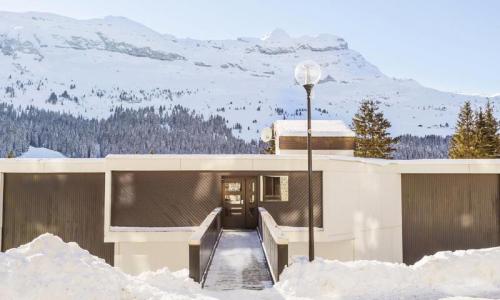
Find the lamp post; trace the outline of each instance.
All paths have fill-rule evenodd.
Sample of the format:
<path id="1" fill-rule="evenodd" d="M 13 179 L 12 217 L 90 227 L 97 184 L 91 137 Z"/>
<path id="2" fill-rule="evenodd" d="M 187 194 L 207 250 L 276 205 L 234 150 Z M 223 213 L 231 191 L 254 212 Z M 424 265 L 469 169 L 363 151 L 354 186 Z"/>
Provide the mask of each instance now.
<path id="1" fill-rule="evenodd" d="M 305 88 L 307 95 L 307 144 L 308 166 L 308 208 L 309 242 L 309 261 L 314 261 L 314 228 L 313 219 L 314 215 L 313 211 L 312 180 L 312 160 L 311 137 L 311 95 L 314 85 L 318 83 L 321 76 L 321 68 L 315 61 L 308 60 L 298 64 L 295 69 L 295 77 L 297 82 Z"/>

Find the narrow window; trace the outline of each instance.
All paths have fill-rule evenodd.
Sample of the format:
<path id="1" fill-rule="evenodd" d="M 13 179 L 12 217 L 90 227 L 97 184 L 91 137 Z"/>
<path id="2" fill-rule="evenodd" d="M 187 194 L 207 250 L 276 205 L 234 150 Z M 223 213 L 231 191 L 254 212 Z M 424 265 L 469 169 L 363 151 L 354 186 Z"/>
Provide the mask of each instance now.
<path id="1" fill-rule="evenodd" d="M 280 201 L 288 201 L 288 176 L 263 176 L 263 202 Z"/>

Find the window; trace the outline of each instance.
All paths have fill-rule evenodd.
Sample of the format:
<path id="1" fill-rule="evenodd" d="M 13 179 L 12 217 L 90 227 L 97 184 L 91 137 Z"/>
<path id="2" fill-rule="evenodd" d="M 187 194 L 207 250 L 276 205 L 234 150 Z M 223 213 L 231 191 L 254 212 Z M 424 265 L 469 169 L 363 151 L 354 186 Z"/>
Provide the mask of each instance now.
<path id="1" fill-rule="evenodd" d="M 255 202 L 256 188 L 256 181 L 254 180 L 252 180 L 250 186 L 250 192 L 251 196 L 250 199 L 250 203 L 254 203 Z"/>
<path id="2" fill-rule="evenodd" d="M 262 201 L 288 201 L 288 176 L 262 176 L 263 186 L 263 194 Z"/>
<path id="3" fill-rule="evenodd" d="M 225 199 L 224 200 L 229 204 L 243 204 L 242 200 L 241 195 L 225 195 Z"/>
<path id="4" fill-rule="evenodd" d="M 241 190 L 241 183 L 239 182 L 228 182 L 230 183 L 225 183 L 225 187 L 226 191 L 231 192 L 240 192 Z"/>
<path id="5" fill-rule="evenodd" d="M 235 204 L 243 204 L 243 200 L 241 194 L 242 186 L 241 182 L 225 182 L 224 185 L 224 200 L 226 203 L 234 205 Z"/>

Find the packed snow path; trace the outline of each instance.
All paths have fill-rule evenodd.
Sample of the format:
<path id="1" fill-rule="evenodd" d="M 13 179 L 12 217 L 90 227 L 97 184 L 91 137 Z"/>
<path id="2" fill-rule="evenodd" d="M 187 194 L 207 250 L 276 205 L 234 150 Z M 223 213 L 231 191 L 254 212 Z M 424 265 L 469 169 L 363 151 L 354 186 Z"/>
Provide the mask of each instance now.
<path id="1" fill-rule="evenodd" d="M 213 259 L 208 271 L 204 287 L 208 289 L 215 290 L 252 289 L 264 289 L 273 285 L 272 279 L 260 241 L 256 231 L 231 231 L 223 230 L 218 246 L 215 251 Z"/>

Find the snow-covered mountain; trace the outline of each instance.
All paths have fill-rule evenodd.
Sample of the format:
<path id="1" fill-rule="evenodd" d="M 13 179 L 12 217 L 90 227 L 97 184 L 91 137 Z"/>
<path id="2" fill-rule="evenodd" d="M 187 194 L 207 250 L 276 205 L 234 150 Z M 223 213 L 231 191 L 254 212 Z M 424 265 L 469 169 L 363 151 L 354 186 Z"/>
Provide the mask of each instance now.
<path id="1" fill-rule="evenodd" d="M 128 19 L 120 17 L 107 17 L 102 19 L 80 20 L 44 13 L 20 13 L 0 12 L 0 101 L 23 107 L 31 105 L 49 110 L 69 112 L 75 115 L 104 118 L 111 115 L 117 106 L 135 108 L 150 106 L 170 108 L 177 104 L 193 109 L 205 115 L 219 114 L 227 119 L 237 135 L 247 139 L 258 138 L 258 131 L 278 119 L 287 118 L 291 119 L 304 118 L 305 94 L 304 89 L 296 84 L 293 75 L 294 66 L 302 60 L 313 59 L 321 65 L 323 75 L 319 85 L 315 88 L 314 107 L 314 118 L 327 119 L 341 119 L 349 123 L 362 99 L 378 100 L 382 109 L 393 124 L 393 134 L 450 134 L 455 123 L 459 107 L 467 99 L 479 104 L 487 98 L 447 93 L 424 87 L 414 81 L 390 78 L 352 49 L 344 39 L 331 35 L 292 37 L 282 30 L 276 30 L 263 38 L 242 37 L 235 40 L 204 40 L 182 39 L 159 33 Z"/>

